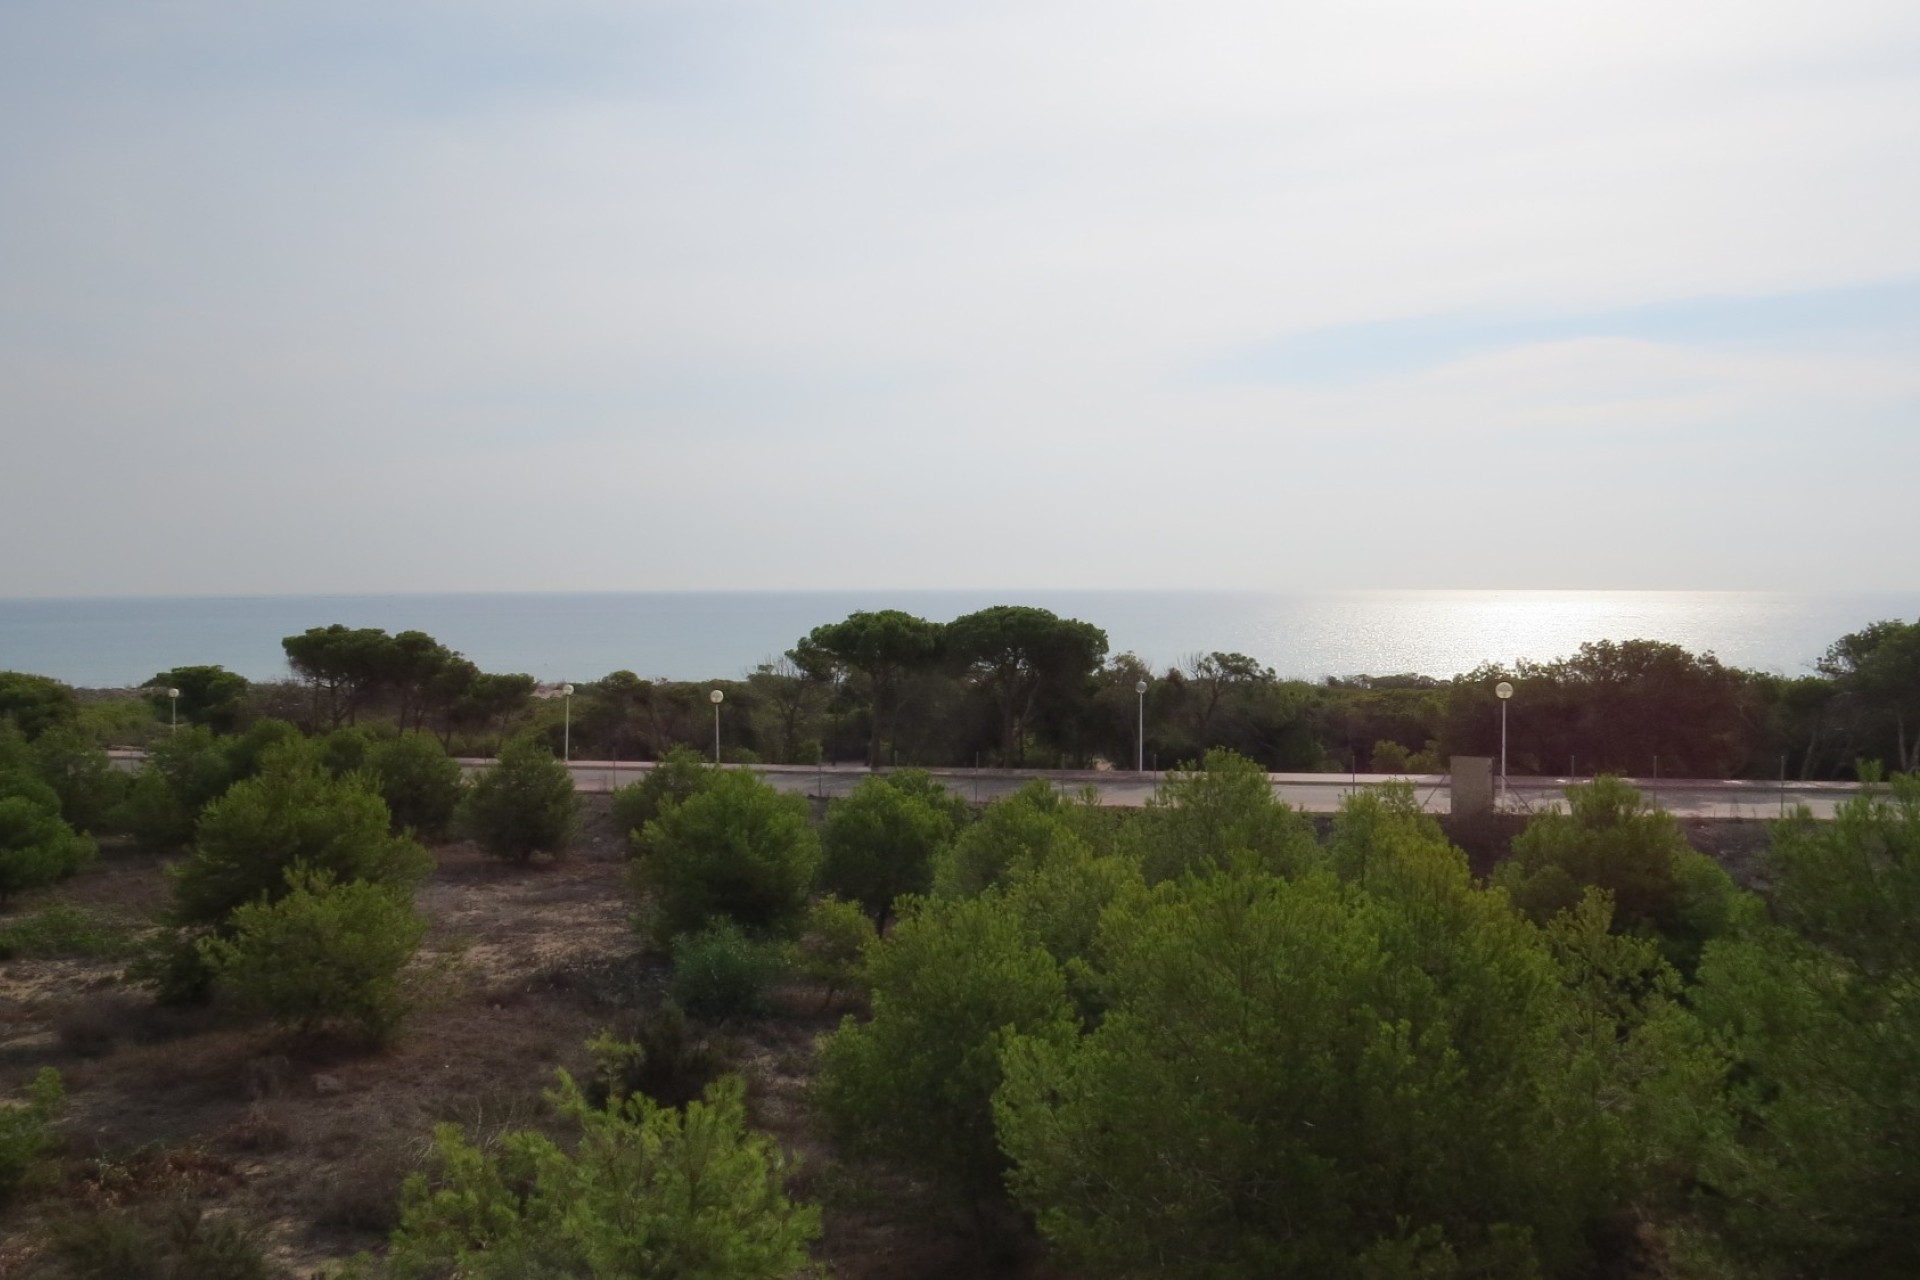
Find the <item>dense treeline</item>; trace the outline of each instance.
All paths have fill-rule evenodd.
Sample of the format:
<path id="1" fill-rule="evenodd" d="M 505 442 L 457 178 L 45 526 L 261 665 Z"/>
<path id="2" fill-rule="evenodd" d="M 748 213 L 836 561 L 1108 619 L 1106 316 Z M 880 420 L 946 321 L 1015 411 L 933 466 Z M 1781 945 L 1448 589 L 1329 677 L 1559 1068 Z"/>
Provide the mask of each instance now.
<path id="1" fill-rule="evenodd" d="M 645 679 L 625 669 L 577 685 L 570 699 L 522 674 L 491 674 L 423 632 L 325 626 L 284 640 L 292 680 L 253 684 L 216 666 L 181 667 L 154 676 L 144 709 L 75 703 L 71 691 L 39 677 L 0 672 L 0 712 L 30 733 L 41 721 L 82 722 L 96 738 L 126 741 L 178 721 L 228 733 L 262 718 L 286 719 L 310 734 L 343 727 L 432 734 L 454 754 L 492 754 L 507 737 L 529 729 L 578 758 L 657 759 L 678 744 L 711 751 L 718 688 L 721 751 L 728 760 L 785 763 L 852 760 L 930 766 L 1131 767 L 1137 750 L 1148 767 L 1167 768 L 1221 746 L 1280 771 L 1443 772 L 1451 755 L 1498 753 L 1500 717 L 1490 688 L 1504 678 L 1517 687 L 1509 709 L 1509 759 L 1514 773 L 1631 776 L 1853 778 L 1864 759 L 1894 770 L 1920 768 L 1920 622 L 1881 621 L 1834 641 L 1814 672 L 1792 678 L 1740 670 L 1661 641 L 1595 641 L 1555 661 L 1484 667 L 1447 679 L 1409 675 L 1286 681 L 1249 656 L 1213 651 L 1156 673 L 1131 654 L 1110 655 L 1101 629 L 1036 608 L 1002 605 L 939 624 L 893 610 L 862 612 L 812 630 L 783 655 L 738 679 L 692 682 Z"/>

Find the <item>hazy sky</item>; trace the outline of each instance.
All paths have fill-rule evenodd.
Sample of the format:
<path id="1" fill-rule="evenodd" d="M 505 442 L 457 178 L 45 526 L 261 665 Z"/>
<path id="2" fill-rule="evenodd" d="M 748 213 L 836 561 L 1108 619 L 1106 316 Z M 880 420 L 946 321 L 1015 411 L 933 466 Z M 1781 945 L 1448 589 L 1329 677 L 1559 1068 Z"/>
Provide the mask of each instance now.
<path id="1" fill-rule="evenodd" d="M 877 586 L 1914 588 L 1920 570 L 1920 4 L 1817 2 L 1295 3 L 638 3 L 89 3 L 4 0 L 0 12 L 0 595 Z"/>

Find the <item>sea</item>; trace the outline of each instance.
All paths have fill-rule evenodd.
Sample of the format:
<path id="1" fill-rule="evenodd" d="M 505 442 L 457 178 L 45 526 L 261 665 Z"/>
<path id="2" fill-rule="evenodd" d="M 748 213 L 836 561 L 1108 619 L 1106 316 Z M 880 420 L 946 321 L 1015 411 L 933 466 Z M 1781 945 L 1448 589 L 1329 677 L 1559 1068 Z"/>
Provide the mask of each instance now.
<path id="1" fill-rule="evenodd" d="M 1213 650 L 1245 653 L 1289 678 L 1416 673 L 1444 678 L 1489 664 L 1566 657 L 1586 641 L 1646 639 L 1673 643 L 1733 666 L 1790 675 L 1806 673 L 1834 640 L 1880 619 L 1920 620 L 1920 591 L 1870 594 L 1647 591 L 1371 591 L 1306 593 L 1157 590 L 878 590 L 0 599 L 0 669 L 51 676 L 78 687 L 133 686 L 177 665 L 217 664 L 256 680 L 285 677 L 282 637 L 327 624 L 425 631 L 489 671 L 525 672 L 545 681 L 590 681 L 616 670 L 675 680 L 735 679 L 776 658 L 811 629 L 861 610 L 896 608 L 939 622 L 998 603 L 1038 606 L 1103 627 L 1112 653 L 1133 652 L 1161 671 Z"/>

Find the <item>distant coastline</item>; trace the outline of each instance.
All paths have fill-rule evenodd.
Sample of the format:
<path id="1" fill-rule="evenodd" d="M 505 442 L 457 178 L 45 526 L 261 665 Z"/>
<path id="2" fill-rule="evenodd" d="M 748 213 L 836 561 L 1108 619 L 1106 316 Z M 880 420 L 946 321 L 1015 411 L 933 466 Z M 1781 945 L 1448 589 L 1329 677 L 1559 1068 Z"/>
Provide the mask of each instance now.
<path id="1" fill-rule="evenodd" d="M 33 672 L 85 687 L 130 685 L 177 664 L 217 663 L 257 681 L 285 675 L 280 637 L 329 623 L 427 631 L 489 670 L 526 672 L 544 680 L 587 680 L 621 669 L 672 679 L 732 678 L 783 652 L 808 630 L 858 609 L 899 608 L 939 622 L 995 603 L 1034 604 L 1105 628 L 1112 652 L 1133 651 L 1160 670 L 1207 650 L 1242 651 L 1290 679 L 1409 672 L 1445 678 L 1493 662 L 1551 661 L 1592 640 L 1657 639 L 1715 655 L 1730 666 L 1802 674 L 1832 641 L 1881 618 L 1920 618 L 1920 591 L 1876 593 L 1513 591 L 1377 591 L 1293 593 L 1202 591 L 866 590 L 852 591 L 563 593 L 0 599 L 0 668 Z"/>

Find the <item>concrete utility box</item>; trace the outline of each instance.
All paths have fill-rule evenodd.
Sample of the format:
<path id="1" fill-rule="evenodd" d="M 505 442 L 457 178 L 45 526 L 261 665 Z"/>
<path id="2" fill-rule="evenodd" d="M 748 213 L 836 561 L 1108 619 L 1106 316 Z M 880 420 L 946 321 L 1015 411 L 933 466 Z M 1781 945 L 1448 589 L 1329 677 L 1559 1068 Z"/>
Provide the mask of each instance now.
<path id="1" fill-rule="evenodd" d="M 1450 759 L 1451 789 L 1451 812 L 1456 816 L 1488 813 L 1494 809 L 1494 785 L 1493 762 L 1491 757 L 1456 757 Z"/>

